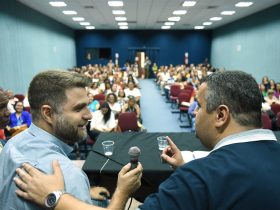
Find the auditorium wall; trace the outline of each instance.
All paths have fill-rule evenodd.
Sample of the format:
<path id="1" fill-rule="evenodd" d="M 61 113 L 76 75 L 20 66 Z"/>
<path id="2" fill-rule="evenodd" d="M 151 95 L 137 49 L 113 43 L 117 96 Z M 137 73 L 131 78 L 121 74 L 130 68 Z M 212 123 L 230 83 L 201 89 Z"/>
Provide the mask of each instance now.
<path id="1" fill-rule="evenodd" d="M 225 67 L 226 69 L 243 70 L 252 74 L 260 83 L 262 76 L 267 75 L 280 83 L 280 75 L 279 71 L 280 61 L 280 17 L 279 13 L 280 9 L 280 3 L 278 5 L 265 10 L 217 29 L 213 31 L 212 38 L 211 61 L 212 64 L 220 68 Z"/>
<path id="2" fill-rule="evenodd" d="M 211 31 L 179 30 L 172 31 L 156 30 L 130 30 L 126 31 L 114 30 L 105 30 L 101 31 L 95 30 L 93 31 L 76 31 L 76 37 L 77 63 L 79 66 L 91 63 L 106 63 L 108 59 L 87 60 L 85 54 L 86 49 L 91 48 L 111 48 L 112 59 L 115 60 L 115 53 L 119 53 L 119 60 L 121 67 L 128 60 L 134 63 L 135 52 L 139 51 L 143 51 L 149 54 L 152 62 L 157 62 L 159 65 L 180 64 L 184 63 L 184 56 L 185 52 L 189 52 L 189 62 L 197 64 L 203 62 L 206 58 L 210 59 L 211 43 Z"/>
<path id="3" fill-rule="evenodd" d="M 1 74 L 0 79 L 0 87 L 13 90 L 16 93 L 21 93 L 25 94 L 27 90 L 29 82 L 36 73 L 46 69 L 54 68 L 55 69 L 64 69 L 71 68 L 76 65 L 75 39 L 73 30 L 37 12 L 14 0 L 0 0 L 0 70 Z"/>

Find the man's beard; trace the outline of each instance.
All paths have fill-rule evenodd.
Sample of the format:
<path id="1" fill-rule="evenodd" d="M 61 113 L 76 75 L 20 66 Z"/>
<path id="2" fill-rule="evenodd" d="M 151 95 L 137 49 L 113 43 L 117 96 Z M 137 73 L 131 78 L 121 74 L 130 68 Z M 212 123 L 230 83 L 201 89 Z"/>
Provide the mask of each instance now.
<path id="1" fill-rule="evenodd" d="M 85 130 L 83 133 L 78 127 L 78 125 L 75 126 L 72 124 L 70 122 L 60 115 L 56 117 L 54 125 L 54 135 L 56 136 L 64 142 L 69 143 L 73 143 L 81 141 L 85 139 L 87 135 Z"/>

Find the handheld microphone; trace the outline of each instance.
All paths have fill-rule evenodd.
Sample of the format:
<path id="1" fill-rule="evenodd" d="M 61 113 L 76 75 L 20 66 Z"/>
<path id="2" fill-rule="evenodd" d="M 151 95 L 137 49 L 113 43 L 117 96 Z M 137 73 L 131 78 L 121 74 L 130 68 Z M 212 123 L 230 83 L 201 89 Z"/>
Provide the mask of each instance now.
<path id="1" fill-rule="evenodd" d="M 138 163 L 138 159 L 141 153 L 141 150 L 136 146 L 132 147 L 131 147 L 128 152 L 130 159 L 131 166 L 130 170 L 132 170 L 136 168 Z"/>

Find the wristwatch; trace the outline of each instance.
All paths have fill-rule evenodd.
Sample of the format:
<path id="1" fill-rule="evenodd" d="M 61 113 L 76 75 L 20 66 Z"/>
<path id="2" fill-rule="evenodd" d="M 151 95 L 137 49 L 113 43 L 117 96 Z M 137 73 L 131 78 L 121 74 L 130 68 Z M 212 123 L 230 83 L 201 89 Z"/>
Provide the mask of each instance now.
<path id="1" fill-rule="evenodd" d="M 57 190 L 47 195 L 47 197 L 45 199 L 45 207 L 48 209 L 53 209 L 57 204 L 61 196 L 66 193 L 64 190 Z"/>

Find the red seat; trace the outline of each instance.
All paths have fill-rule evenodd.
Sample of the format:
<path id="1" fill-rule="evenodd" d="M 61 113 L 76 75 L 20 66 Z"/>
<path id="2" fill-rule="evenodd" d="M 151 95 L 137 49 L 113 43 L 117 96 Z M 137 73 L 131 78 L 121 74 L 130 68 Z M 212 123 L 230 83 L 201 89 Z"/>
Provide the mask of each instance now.
<path id="1" fill-rule="evenodd" d="M 179 85 L 178 85 L 174 84 L 176 85 L 171 85 L 170 88 L 170 93 L 169 97 L 171 101 L 171 108 L 173 108 L 173 106 L 176 102 L 178 98 L 178 96 L 181 90 L 181 86 Z"/>
<path id="2" fill-rule="evenodd" d="M 272 127 L 271 119 L 270 119 L 268 114 L 266 113 L 262 113 L 262 125 L 263 129 L 270 129 L 271 131 Z"/>
<path id="3" fill-rule="evenodd" d="M 118 127 L 121 132 L 130 131 L 139 131 L 139 128 L 137 122 L 138 121 L 137 116 L 135 112 L 123 112 L 125 113 L 120 113 L 118 117 Z"/>
<path id="4" fill-rule="evenodd" d="M 280 110 L 280 104 L 273 104 L 271 105 L 271 109 L 275 114 L 276 116 L 278 112 L 279 114 Z"/>
<path id="5" fill-rule="evenodd" d="M 276 125 L 278 130 L 280 130 L 280 112 L 277 113 L 277 118 Z"/>
<path id="6" fill-rule="evenodd" d="M 189 106 L 183 105 L 181 104 L 184 102 L 185 102 L 189 103 L 191 98 L 191 94 L 189 93 L 180 93 L 178 96 L 178 106 L 180 111 L 179 120 L 182 121 L 182 117 L 181 119 L 183 113 L 187 113 L 188 111 Z"/>
<path id="7" fill-rule="evenodd" d="M 98 100 L 100 105 L 105 101 L 105 96 L 106 98 L 105 94 L 101 93 L 99 94 L 98 94 L 94 96 L 94 100 Z"/>
<path id="8" fill-rule="evenodd" d="M 18 100 L 22 102 L 24 100 L 25 96 L 22 94 L 15 94 L 14 97 L 18 99 Z"/>

